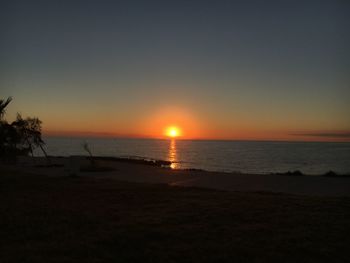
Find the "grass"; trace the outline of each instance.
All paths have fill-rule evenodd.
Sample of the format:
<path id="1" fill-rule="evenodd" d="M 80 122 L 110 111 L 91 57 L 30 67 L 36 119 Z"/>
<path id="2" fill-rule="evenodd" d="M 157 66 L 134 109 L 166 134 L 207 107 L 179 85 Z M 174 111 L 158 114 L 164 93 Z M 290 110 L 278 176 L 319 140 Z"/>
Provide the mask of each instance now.
<path id="1" fill-rule="evenodd" d="M 111 180 L 76 177 L 55 177 L 37 176 L 0 171 L 0 262 L 177 262 L 346 262 L 350 257 L 348 246 L 350 242 L 350 198 L 309 197 L 267 193 L 248 193 L 216 191 L 192 188 L 181 188 L 162 185 L 152 185 L 120 182 Z"/>

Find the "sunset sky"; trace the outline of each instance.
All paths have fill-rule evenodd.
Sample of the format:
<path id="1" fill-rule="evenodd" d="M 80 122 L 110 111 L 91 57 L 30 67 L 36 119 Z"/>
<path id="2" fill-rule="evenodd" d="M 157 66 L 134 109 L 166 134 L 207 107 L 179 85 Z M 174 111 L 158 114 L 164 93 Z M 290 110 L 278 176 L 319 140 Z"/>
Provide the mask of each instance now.
<path id="1" fill-rule="evenodd" d="M 174 126 L 181 128 L 181 137 L 187 139 L 253 139 L 276 140 L 350 140 L 350 1 L 188 1 L 2 1 L 0 11 L 0 98 L 14 97 L 8 109 L 7 120 L 14 119 L 17 111 L 26 116 L 36 116 L 43 120 L 44 134 L 69 135 L 98 135 L 157 138 L 164 136 L 167 127 Z"/>

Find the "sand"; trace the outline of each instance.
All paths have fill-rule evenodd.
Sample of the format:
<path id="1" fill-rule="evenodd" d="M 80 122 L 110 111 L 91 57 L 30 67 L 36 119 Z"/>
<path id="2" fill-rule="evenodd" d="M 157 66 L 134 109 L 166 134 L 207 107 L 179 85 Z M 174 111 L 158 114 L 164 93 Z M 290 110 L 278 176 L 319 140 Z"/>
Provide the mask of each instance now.
<path id="1" fill-rule="evenodd" d="M 160 262 L 325 262 L 347 262 L 350 256 L 348 248 L 350 241 L 350 215 L 349 178 L 299 177 L 285 176 L 247 175 L 173 170 L 146 165 L 117 162 L 99 162 L 97 167 L 109 167 L 115 170 L 107 172 L 82 172 L 75 176 L 70 176 L 68 167 L 33 167 L 34 161 L 16 166 L 0 166 L 0 262 L 60 262 Z M 58 158 L 55 162 L 60 165 L 68 162 L 67 158 Z M 35 159 L 35 164 L 42 164 L 43 160 Z M 88 165 L 83 159 L 82 166 Z"/>
<path id="2" fill-rule="evenodd" d="M 297 194 L 315 196 L 350 196 L 350 178 L 346 177 L 342 178 L 338 177 L 334 178 L 321 176 L 301 176 L 246 174 L 215 172 L 192 170 L 176 170 L 155 166 L 123 162 L 107 161 L 99 161 L 95 163 L 99 167 L 110 167 L 113 171 L 91 172 L 78 172 L 80 176 L 86 177 L 105 178 L 113 179 L 130 182 L 137 182 L 157 184 L 166 184 L 174 186 L 192 187 L 196 187 L 219 190 L 247 192 L 267 192 Z M 48 168 L 42 167 L 33 167 L 33 165 L 46 164 L 45 158 L 35 158 L 33 162 L 32 158 L 23 162 L 12 169 L 39 174 L 44 174 L 54 176 L 66 176 L 68 172 L 67 167 L 52 167 Z M 67 158 L 52 158 L 52 164 L 66 164 L 71 161 Z M 79 162 L 80 166 L 88 166 L 89 162 L 85 158 L 79 157 L 74 157 L 74 162 Z M 76 165 L 72 168 L 76 170 Z"/>
<path id="3" fill-rule="evenodd" d="M 0 167 L 0 262 L 34 262 L 38 263 L 59 262 L 153 262 L 269 262 L 347 262 L 350 256 L 348 248 L 350 241 L 350 197 L 341 197 L 295 195 L 267 192 L 252 192 L 256 189 L 267 189 L 271 178 L 261 181 L 263 176 L 247 176 L 248 180 L 239 175 L 231 175 L 215 173 L 176 171 L 143 165 L 120 163 L 112 163 L 116 170 L 108 173 L 82 173 L 78 176 L 67 176 L 64 168 Z M 197 185 L 201 183 L 208 188 L 246 189 L 249 182 L 256 186 L 245 192 L 211 190 L 197 187 L 178 187 L 165 184 Z M 310 188 L 314 181 L 303 178 L 282 178 L 281 180 L 303 181 Z M 226 184 L 216 184 L 215 176 L 222 176 Z M 330 178 L 339 183 L 339 178 Z"/>

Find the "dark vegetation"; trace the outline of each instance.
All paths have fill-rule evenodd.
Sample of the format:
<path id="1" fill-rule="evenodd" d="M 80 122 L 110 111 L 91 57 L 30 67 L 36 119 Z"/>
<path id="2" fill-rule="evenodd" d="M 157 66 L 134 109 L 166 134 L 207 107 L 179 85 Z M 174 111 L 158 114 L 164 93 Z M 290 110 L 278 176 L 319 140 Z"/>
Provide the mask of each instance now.
<path id="1" fill-rule="evenodd" d="M 350 174 L 340 174 L 335 172 L 331 170 L 322 175 L 322 176 L 329 177 L 339 177 L 343 178 L 348 177 L 350 178 Z M 288 171 L 284 173 L 271 173 L 277 175 L 294 176 L 304 176 L 305 174 L 298 170 L 294 170 L 296 171 Z"/>
<path id="2" fill-rule="evenodd" d="M 270 173 L 273 174 L 278 175 L 293 176 L 302 176 L 306 175 L 304 174 L 300 171 L 298 170 L 294 170 L 296 171 L 289 171 L 282 173 Z"/>
<path id="3" fill-rule="evenodd" d="M 16 120 L 10 123 L 4 118 L 6 112 L 6 108 L 12 100 L 11 96 L 5 100 L 0 99 L 0 159 L 6 162 L 15 162 L 17 155 L 26 155 L 30 154 L 33 155 L 33 149 L 39 146 L 46 156 L 46 153 L 43 147 L 44 143 L 45 144 L 41 137 L 41 122 L 37 117 L 31 118 L 33 117 L 22 118 L 21 114 L 17 113 Z"/>
<path id="4" fill-rule="evenodd" d="M 328 172 L 323 175 L 323 176 L 330 177 L 339 177 L 346 178 L 344 177 L 349 178 L 350 178 L 350 174 L 339 174 L 333 171 L 328 171 Z"/>
<path id="5" fill-rule="evenodd" d="M 112 157 L 94 156 L 91 154 L 89 154 L 90 156 L 86 158 L 90 161 L 90 164 L 82 167 L 81 166 L 80 171 L 85 172 L 103 172 L 114 171 L 115 169 L 111 167 L 101 166 L 98 161 L 105 161 L 120 162 L 136 164 L 140 164 L 153 166 L 164 167 L 169 167 L 171 163 L 170 161 L 158 160 L 151 159 L 147 158 L 138 158 L 134 157 L 130 158 L 126 157 Z"/>
<path id="6" fill-rule="evenodd" d="M 350 243 L 350 198 L 313 197 L 266 193 L 246 193 L 217 191 L 192 188 L 180 188 L 163 185 L 157 185 L 120 182 L 112 180 L 77 177 L 50 177 L 9 172 L 2 170 L 0 178 L 0 232 L 0 262 L 46 262 L 190 262 L 348 262 L 350 255 L 348 247 Z"/>
<path id="7" fill-rule="evenodd" d="M 124 162 L 138 164 L 142 164 L 154 166 L 160 166 L 158 167 L 166 166 L 170 166 L 172 162 L 163 160 L 158 160 L 146 158 L 142 158 L 130 157 L 131 158 L 125 157 L 96 157 L 96 156 L 92 158 L 95 160 L 103 160 L 107 161 Z"/>

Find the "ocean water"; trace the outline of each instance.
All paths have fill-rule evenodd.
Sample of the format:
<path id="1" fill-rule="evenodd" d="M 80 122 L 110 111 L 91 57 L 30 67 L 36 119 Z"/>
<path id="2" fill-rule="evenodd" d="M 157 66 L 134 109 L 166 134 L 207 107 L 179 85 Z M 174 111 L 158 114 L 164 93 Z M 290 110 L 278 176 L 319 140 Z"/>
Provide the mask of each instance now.
<path id="1" fill-rule="evenodd" d="M 45 140 L 48 154 L 58 156 L 81 155 L 87 155 L 82 146 L 84 142 L 87 142 L 93 154 L 97 156 L 134 157 L 140 157 L 173 161 L 172 168 L 179 169 L 194 168 L 212 171 L 220 171 L 264 174 L 274 172 L 282 172 L 299 170 L 307 174 L 322 174 L 330 170 L 340 173 L 350 173 L 350 143 L 310 142 L 281 142 L 251 141 L 226 141 L 204 140 L 167 140 L 145 139 L 122 139 L 110 138 L 46 137 Z M 38 148 L 35 152 L 36 155 L 43 155 Z"/>

